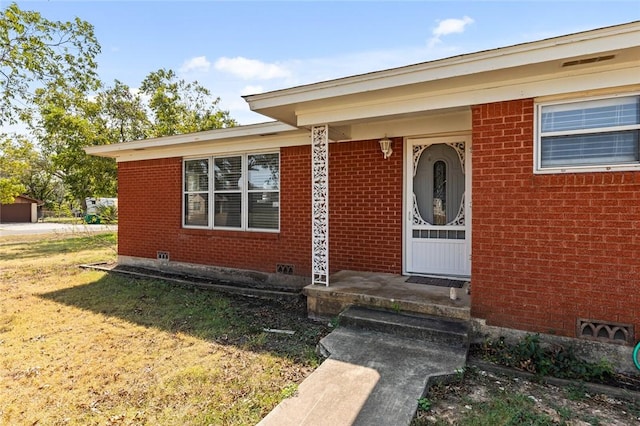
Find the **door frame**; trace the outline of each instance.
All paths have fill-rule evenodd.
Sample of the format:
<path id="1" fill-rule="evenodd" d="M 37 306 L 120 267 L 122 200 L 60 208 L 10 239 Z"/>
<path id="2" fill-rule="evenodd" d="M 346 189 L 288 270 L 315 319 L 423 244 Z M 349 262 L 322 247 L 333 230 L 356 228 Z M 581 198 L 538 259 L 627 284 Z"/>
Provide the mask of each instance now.
<path id="1" fill-rule="evenodd" d="M 471 133 L 466 132 L 452 136 L 435 136 L 405 137 L 403 142 L 404 146 L 403 173 L 403 201 L 402 252 L 402 275 L 419 275 L 452 279 L 469 280 L 470 276 L 454 276 L 435 274 L 418 274 L 408 272 L 408 259 L 411 254 L 410 241 L 408 234 L 412 229 L 411 228 L 413 209 L 413 194 L 409 194 L 409 179 L 413 179 L 413 151 L 411 147 L 415 143 L 430 145 L 445 143 L 465 142 L 465 209 L 465 237 L 470 266 L 472 261 L 472 164 L 472 142 Z"/>

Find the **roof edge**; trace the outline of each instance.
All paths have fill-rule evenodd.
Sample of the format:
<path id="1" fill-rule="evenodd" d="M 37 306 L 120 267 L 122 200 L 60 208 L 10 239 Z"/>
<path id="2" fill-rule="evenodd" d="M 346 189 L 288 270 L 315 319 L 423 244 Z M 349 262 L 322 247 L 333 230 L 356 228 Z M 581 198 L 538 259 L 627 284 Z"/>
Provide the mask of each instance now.
<path id="1" fill-rule="evenodd" d="M 111 153 L 121 151 L 139 150 L 151 148 L 161 148 L 170 146 L 187 144 L 195 142 L 212 141 L 257 136 L 266 136 L 273 135 L 278 133 L 295 131 L 300 129 L 278 121 L 268 122 L 224 128 L 186 134 L 160 137 L 126 142 L 114 144 L 89 146 L 84 148 L 85 152 L 92 155 L 97 154 Z"/>
<path id="2" fill-rule="evenodd" d="M 525 53 L 579 41 L 587 41 L 604 37 L 634 32 L 640 32 L 640 21 L 632 21 L 626 23 L 594 29 L 501 47 L 474 52 L 393 68 L 345 77 L 257 94 L 242 96 L 253 111 L 259 111 L 261 106 L 251 104 L 266 102 L 285 96 L 307 95 L 327 89 L 332 89 L 370 82 L 422 72 L 426 72 L 444 67 L 491 60 L 504 57 L 513 54 Z"/>

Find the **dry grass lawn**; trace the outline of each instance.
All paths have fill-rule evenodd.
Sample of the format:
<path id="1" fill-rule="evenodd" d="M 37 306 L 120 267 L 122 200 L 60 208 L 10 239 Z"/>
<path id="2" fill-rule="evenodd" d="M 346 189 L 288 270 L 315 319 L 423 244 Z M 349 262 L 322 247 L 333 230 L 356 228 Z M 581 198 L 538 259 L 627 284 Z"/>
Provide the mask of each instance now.
<path id="1" fill-rule="evenodd" d="M 140 280 L 79 269 L 79 264 L 115 258 L 115 234 L 0 238 L 0 425 L 125 425 L 142 424 L 165 425 L 254 425 L 281 400 L 295 392 L 296 386 L 317 364 L 313 348 L 326 329 L 305 319 L 304 308 L 295 303 L 271 303 L 223 296 L 214 292 L 182 287 L 160 281 Z M 263 328 L 286 328 L 296 331 L 295 335 L 264 333 Z"/>

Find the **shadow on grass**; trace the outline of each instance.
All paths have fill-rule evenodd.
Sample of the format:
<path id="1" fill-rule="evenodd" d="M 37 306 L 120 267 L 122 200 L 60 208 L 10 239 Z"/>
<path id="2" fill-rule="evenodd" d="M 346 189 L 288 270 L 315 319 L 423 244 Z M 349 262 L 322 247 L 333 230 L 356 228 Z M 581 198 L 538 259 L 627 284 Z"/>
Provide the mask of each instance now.
<path id="1" fill-rule="evenodd" d="M 2 250 L 2 259 L 7 260 L 12 260 L 27 259 L 66 253 L 71 253 L 94 249 L 111 248 L 115 249 L 117 241 L 117 233 L 101 233 L 68 238 L 68 235 L 62 235 L 60 239 L 55 236 L 46 239 L 30 241 L 11 241 L 0 243 Z"/>
<path id="2" fill-rule="evenodd" d="M 307 319 L 303 301 L 290 302 L 254 299 L 237 296 L 227 296 L 214 291 L 178 285 L 159 280 L 137 279 L 111 273 L 92 283 L 64 289 L 40 295 L 44 299 L 105 315 L 116 317 L 129 322 L 174 333 L 184 333 L 203 339 L 237 346 L 257 352 L 266 351 L 307 364 L 316 362 L 315 349 L 318 340 L 328 332 L 327 328 Z M 265 332 L 264 328 L 295 331 L 294 335 Z"/>

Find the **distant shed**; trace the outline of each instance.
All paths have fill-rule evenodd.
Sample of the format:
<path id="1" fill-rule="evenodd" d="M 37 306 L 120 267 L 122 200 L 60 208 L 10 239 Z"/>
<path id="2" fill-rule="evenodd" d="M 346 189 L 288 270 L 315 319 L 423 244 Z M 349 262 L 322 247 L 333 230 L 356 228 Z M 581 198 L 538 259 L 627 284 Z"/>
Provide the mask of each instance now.
<path id="1" fill-rule="evenodd" d="M 0 204 L 0 223 L 32 223 L 37 222 L 38 216 L 38 206 L 43 205 L 42 201 L 23 195 L 18 195 L 12 204 Z"/>

